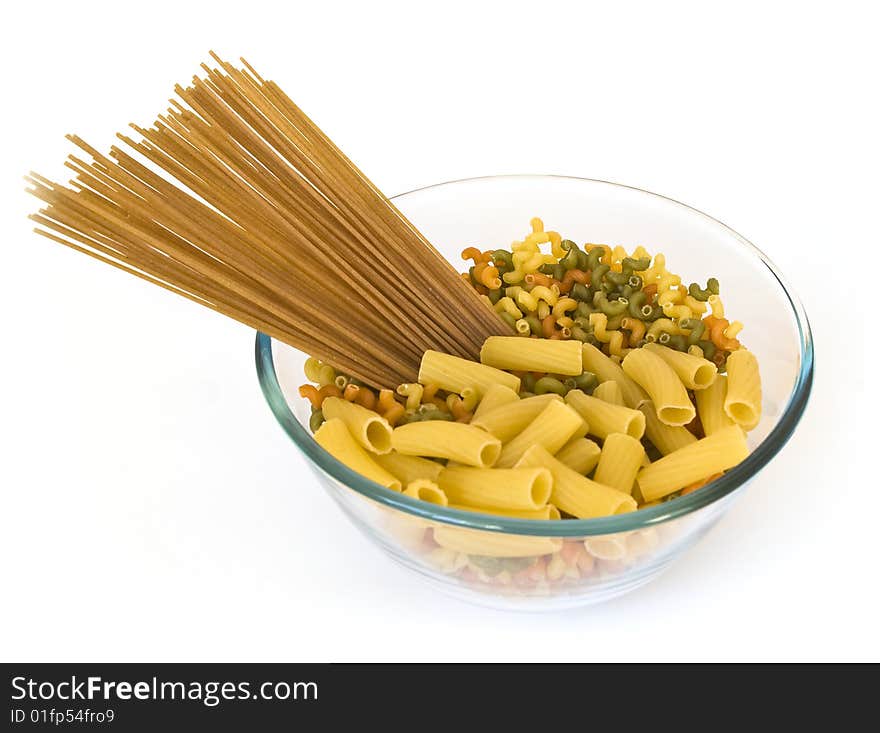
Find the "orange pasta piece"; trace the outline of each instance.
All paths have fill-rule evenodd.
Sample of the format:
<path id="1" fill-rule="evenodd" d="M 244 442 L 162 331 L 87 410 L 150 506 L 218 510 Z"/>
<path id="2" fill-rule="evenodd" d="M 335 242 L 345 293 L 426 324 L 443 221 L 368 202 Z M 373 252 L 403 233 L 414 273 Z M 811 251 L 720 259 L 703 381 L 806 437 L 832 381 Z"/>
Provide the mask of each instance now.
<path id="1" fill-rule="evenodd" d="M 318 392 L 318 390 L 313 384 L 304 384 L 299 387 L 299 395 L 303 398 L 308 399 L 314 409 L 320 409 L 322 401 Z"/>
<path id="2" fill-rule="evenodd" d="M 539 272 L 525 274 L 524 280 L 528 286 L 542 285 L 549 288 L 558 282 L 554 278 Z M 561 285 L 560 290 L 561 292 Z"/>
<path id="3" fill-rule="evenodd" d="M 556 322 L 556 315 L 550 314 L 542 320 L 542 332 L 545 338 L 553 338 L 556 332 L 555 328 Z"/>
<path id="4" fill-rule="evenodd" d="M 386 409 L 382 412 L 382 416 L 386 419 L 393 428 L 405 414 L 405 407 L 399 403 L 395 402 L 392 406 Z"/>
<path id="5" fill-rule="evenodd" d="M 621 322 L 620 329 L 630 330 L 629 346 L 636 348 L 644 337 L 646 329 L 644 322 L 639 319 L 624 317 Z"/>
<path id="6" fill-rule="evenodd" d="M 643 288 L 642 292 L 644 292 L 646 296 L 646 304 L 653 304 L 654 299 L 656 296 L 658 288 L 656 282 L 651 284 L 647 285 Z"/>
<path id="7" fill-rule="evenodd" d="M 482 252 L 478 248 L 471 246 L 463 250 L 461 254 L 462 259 L 472 259 L 475 265 L 479 263 L 482 259 Z"/>

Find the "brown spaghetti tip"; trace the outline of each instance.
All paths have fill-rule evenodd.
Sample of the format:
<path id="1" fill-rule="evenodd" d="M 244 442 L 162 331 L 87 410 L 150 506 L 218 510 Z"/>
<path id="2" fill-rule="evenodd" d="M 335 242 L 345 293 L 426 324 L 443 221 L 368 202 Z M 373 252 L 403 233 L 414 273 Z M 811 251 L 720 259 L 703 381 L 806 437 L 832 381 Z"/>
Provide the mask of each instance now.
<path id="1" fill-rule="evenodd" d="M 148 129 L 132 125 L 140 139 L 118 134 L 124 147 L 113 146 L 106 157 L 76 136 L 68 136 L 91 160 L 71 155 L 65 164 L 77 174 L 65 187 L 32 172 L 30 191 L 47 205 L 34 216 L 40 234 L 231 317 L 306 352 L 371 385 L 381 388 L 415 380 L 422 352 L 434 349 L 476 360 L 485 337 L 512 332 L 402 214 L 272 81 L 264 80 L 245 60 L 240 70 L 211 53 L 219 68 L 202 65 L 205 76 L 175 90 L 180 99 Z"/>

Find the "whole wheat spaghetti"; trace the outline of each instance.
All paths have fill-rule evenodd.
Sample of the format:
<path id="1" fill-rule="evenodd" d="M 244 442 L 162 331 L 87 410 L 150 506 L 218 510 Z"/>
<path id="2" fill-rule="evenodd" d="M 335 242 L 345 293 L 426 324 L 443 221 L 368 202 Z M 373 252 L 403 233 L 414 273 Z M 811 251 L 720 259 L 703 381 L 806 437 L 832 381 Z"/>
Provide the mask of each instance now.
<path id="1" fill-rule="evenodd" d="M 219 68 L 203 65 L 204 78 L 194 77 L 190 86 L 174 88 L 179 100 L 149 128 L 131 125 L 141 139 L 118 135 L 129 151 L 114 145 L 105 156 L 76 136 L 68 136 L 91 160 L 71 155 L 65 164 L 77 174 L 65 187 L 32 172 L 32 193 L 47 204 L 33 217 L 43 235 L 238 320 L 317 357 L 376 387 L 415 381 L 420 357 L 429 348 L 475 359 L 486 336 L 512 332 L 401 213 L 273 82 L 263 79 L 245 60 L 240 70 L 211 53 Z"/>

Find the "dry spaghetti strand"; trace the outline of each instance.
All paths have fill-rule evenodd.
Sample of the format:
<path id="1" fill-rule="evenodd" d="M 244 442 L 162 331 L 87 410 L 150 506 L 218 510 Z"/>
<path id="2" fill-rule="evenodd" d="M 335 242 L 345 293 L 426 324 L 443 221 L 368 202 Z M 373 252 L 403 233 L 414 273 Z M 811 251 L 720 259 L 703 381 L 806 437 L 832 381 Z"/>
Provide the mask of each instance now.
<path id="1" fill-rule="evenodd" d="M 69 137 L 91 160 L 71 155 L 66 164 L 76 176 L 65 186 L 35 174 L 28 177 L 31 192 L 46 204 L 34 218 L 40 234 L 260 330 L 378 388 L 415 381 L 421 353 L 432 348 L 475 360 L 485 337 L 511 331 L 404 216 L 274 82 L 263 79 L 244 59 L 239 69 L 211 53 L 219 68 L 202 65 L 205 75 L 176 90 L 178 100 L 149 129 L 131 125 L 141 139 L 119 134 L 123 147 L 113 145 L 105 156 L 76 136 Z"/>

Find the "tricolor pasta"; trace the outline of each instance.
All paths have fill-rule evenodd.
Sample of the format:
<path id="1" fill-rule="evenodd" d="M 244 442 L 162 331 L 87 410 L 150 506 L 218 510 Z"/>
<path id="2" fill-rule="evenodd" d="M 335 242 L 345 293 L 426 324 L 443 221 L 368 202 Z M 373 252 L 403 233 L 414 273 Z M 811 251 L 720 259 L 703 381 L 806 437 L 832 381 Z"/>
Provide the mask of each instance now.
<path id="1" fill-rule="evenodd" d="M 748 452 L 745 434 L 761 421 L 761 388 L 757 358 L 738 341 L 744 324 L 726 320 L 718 279 L 685 285 L 660 253 L 653 257 L 641 246 L 629 254 L 622 246 L 578 245 L 549 231 L 535 218 L 531 233 L 507 250 L 468 249 L 463 254 L 474 263 L 464 278 L 518 335 L 488 337 L 476 362 L 434 350 L 423 353 L 417 381 L 375 390 L 313 358 L 306 362 L 307 383 L 299 391 L 312 405 L 311 425 L 317 441 L 341 462 L 381 485 L 437 507 L 522 519 L 552 521 L 627 513 L 699 490 L 745 458 Z M 506 562 L 524 555 L 567 553 L 564 558 L 547 561 L 547 575 L 619 558 L 628 550 L 596 538 L 576 548 L 537 538 L 509 539 L 426 522 L 438 563 L 458 569 L 457 552 Z"/>

